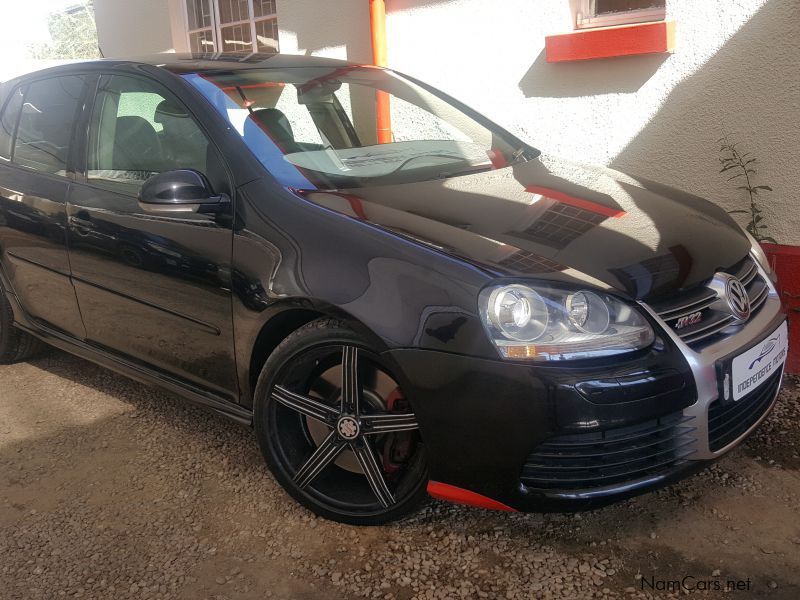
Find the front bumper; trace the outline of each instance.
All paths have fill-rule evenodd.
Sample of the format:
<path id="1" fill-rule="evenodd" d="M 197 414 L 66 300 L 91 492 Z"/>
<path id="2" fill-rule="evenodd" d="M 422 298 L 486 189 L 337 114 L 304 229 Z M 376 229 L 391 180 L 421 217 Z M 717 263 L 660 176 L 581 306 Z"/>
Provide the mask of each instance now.
<path id="1" fill-rule="evenodd" d="M 760 311 L 734 334 L 697 352 L 687 346 L 665 325 L 651 350 L 626 359 L 625 364 L 610 362 L 556 367 L 480 359 L 433 351 L 405 349 L 388 352 L 414 405 L 428 457 L 431 480 L 479 494 L 518 511 L 565 511 L 595 508 L 667 485 L 698 471 L 745 439 L 770 412 L 780 387 L 781 372 L 733 406 L 719 403 L 719 369 L 729 358 L 758 343 L 786 319 L 774 289 Z M 720 435 L 720 424 L 732 425 Z M 658 316 L 644 307 L 657 324 Z"/>

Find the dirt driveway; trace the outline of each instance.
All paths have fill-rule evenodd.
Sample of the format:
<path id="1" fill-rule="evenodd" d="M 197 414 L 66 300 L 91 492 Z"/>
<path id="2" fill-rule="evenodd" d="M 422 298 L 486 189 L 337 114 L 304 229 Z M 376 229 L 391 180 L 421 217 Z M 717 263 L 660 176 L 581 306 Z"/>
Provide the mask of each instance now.
<path id="1" fill-rule="evenodd" d="M 602 510 L 575 516 L 502 514 L 433 503 L 415 518 L 384 528 L 350 528 L 314 518 L 283 494 L 264 466 L 250 431 L 76 358 L 55 352 L 32 362 L 0 368 L 0 599 L 109 598 L 259 599 L 266 598 L 519 598 L 666 597 L 676 581 L 686 579 L 689 597 L 800 599 L 800 407 L 797 381 L 786 382 L 779 407 L 756 437 L 704 473 L 669 489 Z M 739 591 L 717 592 L 729 579 L 737 583 Z"/>

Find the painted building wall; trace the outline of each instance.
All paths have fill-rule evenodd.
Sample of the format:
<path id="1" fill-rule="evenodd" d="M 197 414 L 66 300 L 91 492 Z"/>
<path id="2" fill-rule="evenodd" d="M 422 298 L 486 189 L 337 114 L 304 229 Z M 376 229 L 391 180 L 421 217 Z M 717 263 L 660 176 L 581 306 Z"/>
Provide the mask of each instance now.
<path id="1" fill-rule="evenodd" d="M 94 6 L 99 45 L 105 57 L 109 58 L 139 56 L 173 50 L 173 30 L 178 24 L 171 21 L 169 8 L 167 0 L 94 0 Z"/>

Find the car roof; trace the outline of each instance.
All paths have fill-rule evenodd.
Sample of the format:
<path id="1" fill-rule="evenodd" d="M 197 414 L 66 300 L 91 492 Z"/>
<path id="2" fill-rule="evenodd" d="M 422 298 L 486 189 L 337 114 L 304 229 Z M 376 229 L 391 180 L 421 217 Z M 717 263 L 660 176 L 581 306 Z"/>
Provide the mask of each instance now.
<path id="1" fill-rule="evenodd" d="M 80 60 L 48 68 L 23 75 L 14 79 L 23 79 L 31 75 L 65 73 L 72 71 L 84 71 L 88 68 L 97 69 L 127 65 L 151 65 L 177 74 L 271 68 L 276 69 L 307 67 L 320 67 L 335 68 L 360 66 L 356 63 L 323 57 L 272 53 L 244 55 L 218 53 L 214 54 L 163 53 L 151 55 L 121 58 L 109 58 L 89 60 Z"/>
<path id="2" fill-rule="evenodd" d="M 164 53 L 150 56 L 131 58 L 123 62 L 150 64 L 178 73 L 225 70 L 240 70 L 262 68 L 274 68 L 278 69 L 294 67 L 335 67 L 358 66 L 354 63 L 324 57 L 274 53 L 254 54 L 244 56 L 235 54 L 221 54 Z"/>

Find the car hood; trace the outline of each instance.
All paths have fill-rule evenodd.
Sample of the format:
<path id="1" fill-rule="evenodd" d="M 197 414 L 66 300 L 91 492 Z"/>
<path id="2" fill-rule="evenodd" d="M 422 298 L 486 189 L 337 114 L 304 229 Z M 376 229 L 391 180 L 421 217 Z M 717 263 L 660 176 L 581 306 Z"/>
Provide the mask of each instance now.
<path id="1" fill-rule="evenodd" d="M 732 219 L 720 208 L 696 196 L 663 185 L 606 168 L 579 164 L 545 156 L 509 167 L 440 180 L 335 191 L 304 191 L 303 198 L 368 222 L 475 264 L 496 276 L 534 278 L 591 285 L 637 299 L 647 299 L 698 285 L 720 269 L 731 267 L 748 254 L 750 243 Z"/>

